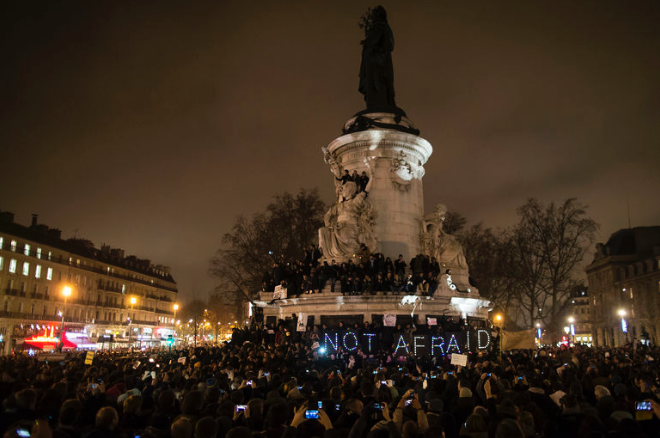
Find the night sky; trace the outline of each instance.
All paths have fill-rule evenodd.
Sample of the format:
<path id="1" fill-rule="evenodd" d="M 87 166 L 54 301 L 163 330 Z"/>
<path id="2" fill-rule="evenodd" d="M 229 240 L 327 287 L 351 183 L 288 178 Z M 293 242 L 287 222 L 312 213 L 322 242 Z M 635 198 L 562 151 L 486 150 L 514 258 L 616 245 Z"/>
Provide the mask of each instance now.
<path id="1" fill-rule="evenodd" d="M 205 295 L 214 285 L 207 273 L 208 262 L 238 215 L 261 211 L 276 193 L 318 186 L 326 203 L 332 201 L 334 186 L 320 148 L 340 135 L 343 123 L 365 105 L 357 90 L 362 34 L 356 23 L 369 4 L 351 1 L 259 2 L 26 2 L 17 0 L 0 5 L 0 209 L 16 212 L 18 222 L 29 225 L 31 213 L 38 213 L 42 223 L 63 229 L 63 237 L 84 237 L 172 267 L 183 299 Z M 589 205 L 589 213 L 601 226 L 599 241 L 628 224 L 627 198 L 633 226 L 660 225 L 660 2 L 598 1 L 442 2 L 384 2 L 396 42 L 393 55 L 397 101 L 435 149 L 423 177 L 427 212 L 439 201 L 466 216 L 470 222 L 504 227 L 516 222 L 515 209 L 532 196 L 546 202 L 574 197 Z"/>

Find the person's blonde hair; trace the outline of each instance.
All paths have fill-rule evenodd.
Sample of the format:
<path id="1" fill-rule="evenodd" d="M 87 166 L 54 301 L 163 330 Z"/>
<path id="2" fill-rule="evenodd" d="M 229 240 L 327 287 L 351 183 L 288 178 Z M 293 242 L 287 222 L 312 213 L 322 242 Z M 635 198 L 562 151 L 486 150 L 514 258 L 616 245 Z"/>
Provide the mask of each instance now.
<path id="1" fill-rule="evenodd" d="M 141 410 L 143 399 L 140 395 L 133 395 L 124 400 L 122 407 L 124 414 L 137 414 Z"/>

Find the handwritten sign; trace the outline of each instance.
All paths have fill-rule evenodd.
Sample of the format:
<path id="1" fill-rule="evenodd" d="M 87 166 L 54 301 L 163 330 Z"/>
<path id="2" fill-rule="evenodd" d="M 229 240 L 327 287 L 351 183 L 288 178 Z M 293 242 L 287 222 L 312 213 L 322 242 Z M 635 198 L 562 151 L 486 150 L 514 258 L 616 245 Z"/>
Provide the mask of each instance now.
<path id="1" fill-rule="evenodd" d="M 451 365 L 467 366 L 467 355 L 453 353 L 451 357 Z"/>

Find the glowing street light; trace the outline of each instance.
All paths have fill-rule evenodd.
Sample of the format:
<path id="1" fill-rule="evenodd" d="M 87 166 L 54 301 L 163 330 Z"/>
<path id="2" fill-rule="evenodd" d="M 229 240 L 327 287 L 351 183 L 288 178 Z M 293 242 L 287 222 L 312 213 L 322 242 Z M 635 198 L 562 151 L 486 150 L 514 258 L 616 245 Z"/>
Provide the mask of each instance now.
<path id="1" fill-rule="evenodd" d="M 65 285 L 62 290 L 62 294 L 64 297 L 64 308 L 62 314 L 62 318 L 60 332 L 61 337 L 64 329 L 64 322 L 68 297 L 72 295 L 72 289 L 69 285 Z"/>
<path id="2" fill-rule="evenodd" d="M 136 304 L 137 300 L 135 297 L 131 297 L 129 301 L 131 305 L 131 318 L 129 318 L 129 348 L 131 347 L 132 327 L 132 321 L 134 318 L 134 305 Z"/>
<path id="3" fill-rule="evenodd" d="M 625 309 L 619 309 L 618 313 L 621 318 L 621 327 L 622 331 L 625 335 L 625 340 L 627 343 L 627 336 L 628 330 L 627 323 L 625 317 L 626 313 Z"/>
<path id="4" fill-rule="evenodd" d="M 176 320 L 176 314 L 179 308 L 179 306 L 176 302 L 173 306 L 174 314 L 173 320 L 173 324 Z M 174 335 L 176 338 L 176 324 L 174 327 Z"/>

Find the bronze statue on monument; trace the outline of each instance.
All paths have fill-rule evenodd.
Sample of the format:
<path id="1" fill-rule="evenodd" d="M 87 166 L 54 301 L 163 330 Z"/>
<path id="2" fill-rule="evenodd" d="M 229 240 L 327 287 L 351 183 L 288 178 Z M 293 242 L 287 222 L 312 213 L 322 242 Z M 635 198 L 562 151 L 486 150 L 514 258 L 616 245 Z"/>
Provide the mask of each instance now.
<path id="1" fill-rule="evenodd" d="M 343 129 L 344 134 L 365 131 L 371 129 L 391 129 L 419 136 L 419 130 L 412 126 L 409 121 L 404 120 L 406 113 L 396 105 L 395 98 L 392 53 L 394 46 L 394 40 L 393 33 L 388 23 L 386 10 L 380 5 L 373 9 L 367 9 L 365 15 L 361 17 L 359 25 L 365 32 L 365 38 L 361 41 L 362 53 L 359 77 L 359 92 L 363 94 L 367 109 L 357 113 L 354 121 Z"/>
<path id="2" fill-rule="evenodd" d="M 374 109 L 379 111 L 396 109 L 395 97 L 393 81 L 394 77 L 392 57 L 392 52 L 394 48 L 394 40 L 393 33 L 387 21 L 387 13 L 381 5 L 373 9 L 368 9 L 366 14 L 361 19 L 360 27 L 365 30 L 365 38 L 361 43 L 363 47 L 360 74 L 359 90 L 364 96 L 368 110 Z"/>

